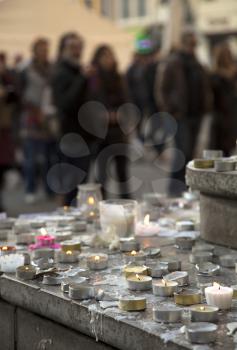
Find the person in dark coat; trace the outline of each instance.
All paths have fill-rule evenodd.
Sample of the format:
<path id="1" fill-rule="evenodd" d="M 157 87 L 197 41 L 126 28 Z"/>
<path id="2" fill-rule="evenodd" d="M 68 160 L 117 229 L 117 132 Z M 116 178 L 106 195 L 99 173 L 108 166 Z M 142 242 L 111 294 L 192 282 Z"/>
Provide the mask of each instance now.
<path id="1" fill-rule="evenodd" d="M 127 96 L 127 91 L 124 79 L 118 71 L 116 59 L 111 48 L 105 44 L 97 48 L 95 52 L 91 63 L 92 67 L 91 73 L 89 76 L 89 99 L 95 101 L 100 102 L 105 108 L 103 113 L 103 109 L 94 112 L 95 123 L 103 118 L 107 121 L 102 124 L 106 125 L 108 122 L 108 128 L 104 139 L 99 140 L 98 156 L 96 160 L 97 170 L 97 181 L 102 184 L 102 188 L 105 198 L 109 192 L 107 186 L 110 161 L 113 160 L 115 165 L 119 188 L 119 195 L 123 198 L 129 198 L 128 177 L 128 161 L 127 157 L 128 149 L 128 135 L 121 129 L 121 125 L 126 118 L 126 124 L 128 124 L 129 114 L 126 114 L 126 107 L 122 112 L 118 113 L 119 108 L 128 101 Z"/>
<path id="2" fill-rule="evenodd" d="M 14 151 L 13 128 L 13 113 L 15 104 L 17 101 L 16 85 L 15 87 L 14 77 L 10 71 L 7 66 L 7 58 L 5 53 L 0 53 L 0 212 L 4 211 L 2 197 L 2 192 L 4 184 L 4 176 L 9 169 L 13 166 L 14 160 Z"/>
<path id="3" fill-rule="evenodd" d="M 66 172 L 61 175 L 68 184 L 68 191 L 64 190 L 66 192 L 63 205 L 71 205 L 75 200 L 77 193 L 77 186 L 85 181 L 89 170 L 90 160 L 90 156 L 89 152 L 83 152 L 82 149 L 89 145 L 88 136 L 84 129 L 80 125 L 78 119 L 78 113 L 80 108 L 86 101 L 86 95 L 87 79 L 80 64 L 80 60 L 83 48 L 83 42 L 80 36 L 76 33 L 72 32 L 64 35 L 61 39 L 59 46 L 59 54 L 58 61 L 55 67 L 52 80 L 52 84 L 53 98 L 59 117 L 61 133 L 61 150 L 60 154 L 61 162 L 71 166 Z M 73 150 L 77 149 L 77 154 L 72 154 Z M 71 169 L 75 169 L 74 173 Z M 81 146 L 77 143 L 82 143 Z"/>
<path id="4" fill-rule="evenodd" d="M 172 196 L 179 196 L 182 192 L 186 190 L 185 181 L 185 164 L 193 158 L 198 135 L 203 117 L 208 110 L 210 102 L 210 89 L 207 74 L 195 56 L 195 50 L 197 43 L 196 37 L 193 31 L 189 30 L 184 30 L 181 40 L 181 48 L 172 52 L 160 67 L 160 72 L 156 86 L 156 91 L 160 105 L 163 111 L 169 113 L 175 120 L 177 124 L 177 131 L 174 137 L 174 146 L 177 150 L 174 154 L 171 166 L 171 177 L 169 185 L 169 194 Z"/>
<path id="5" fill-rule="evenodd" d="M 231 52 L 229 47 L 225 42 L 216 47 L 215 52 L 215 65 L 213 73 L 211 77 L 213 96 L 213 119 L 211 129 L 210 148 L 223 150 L 225 156 L 230 156 L 234 149 L 235 149 L 237 136 L 237 65 Z"/>

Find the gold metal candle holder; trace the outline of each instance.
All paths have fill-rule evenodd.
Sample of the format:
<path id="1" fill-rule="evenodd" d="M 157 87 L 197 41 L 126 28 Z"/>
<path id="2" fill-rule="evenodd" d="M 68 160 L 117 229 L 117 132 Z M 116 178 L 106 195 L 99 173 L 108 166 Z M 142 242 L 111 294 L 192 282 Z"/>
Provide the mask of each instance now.
<path id="1" fill-rule="evenodd" d="M 203 169 L 214 168 L 214 160 L 208 159 L 195 159 L 193 162 L 194 168 Z"/>
<path id="2" fill-rule="evenodd" d="M 70 251 L 79 251 L 80 253 L 81 249 L 81 242 L 75 241 L 64 241 L 61 245 L 61 250 L 65 252 Z"/>
<path id="3" fill-rule="evenodd" d="M 144 266 L 128 265 L 124 267 L 123 272 L 126 278 L 130 277 L 129 276 L 138 274 L 139 275 L 148 275 L 148 267 Z"/>
<path id="4" fill-rule="evenodd" d="M 124 296 L 119 299 L 119 303 L 118 305 L 120 310 L 127 311 L 141 311 L 146 309 L 146 298 L 142 297 L 128 296 Z"/>
<path id="5" fill-rule="evenodd" d="M 184 306 L 188 306 L 197 304 L 201 304 L 202 298 L 200 291 L 197 291 L 189 289 L 190 290 L 184 290 L 178 293 L 174 293 L 174 299 L 176 304 Z"/>

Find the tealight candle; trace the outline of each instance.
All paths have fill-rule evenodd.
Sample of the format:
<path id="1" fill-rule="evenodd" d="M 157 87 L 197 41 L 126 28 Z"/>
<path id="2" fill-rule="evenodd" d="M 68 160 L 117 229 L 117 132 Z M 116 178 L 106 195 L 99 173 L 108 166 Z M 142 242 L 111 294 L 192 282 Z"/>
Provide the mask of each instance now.
<path id="1" fill-rule="evenodd" d="M 73 231 L 76 232 L 82 232 L 86 231 L 87 227 L 87 222 L 85 221 L 75 221 L 77 222 L 73 223 L 72 228 L 73 226 Z"/>
<path id="2" fill-rule="evenodd" d="M 57 252 L 56 257 L 56 261 L 60 263 L 74 263 L 78 262 L 78 251 L 73 251 L 69 250 L 65 252 L 63 251 L 61 251 Z"/>
<path id="3" fill-rule="evenodd" d="M 169 297 L 174 295 L 174 291 L 175 293 L 177 290 L 178 284 L 177 282 L 169 281 L 162 279 L 163 280 L 154 281 L 152 285 L 153 289 L 153 294 L 157 296 L 165 297 Z"/>
<path id="4" fill-rule="evenodd" d="M 195 229 L 195 225 L 193 221 L 189 220 L 181 220 L 176 222 L 176 227 L 177 231 L 194 231 Z"/>
<path id="5" fill-rule="evenodd" d="M 147 247 L 143 249 L 143 252 L 147 258 L 158 258 L 161 254 L 161 250 L 159 248 L 151 247 Z"/>
<path id="6" fill-rule="evenodd" d="M 75 251 L 80 252 L 81 250 L 81 243 L 80 241 L 68 240 L 70 241 L 66 241 L 62 242 L 61 246 L 61 250 L 65 252 L 70 251 L 68 250 L 72 251 Z"/>
<path id="7" fill-rule="evenodd" d="M 201 303 L 201 297 L 202 299 L 201 292 L 199 291 L 197 291 L 189 289 L 188 290 L 184 290 L 178 293 L 174 293 L 175 304 L 186 306 L 192 305 L 199 304 Z"/>
<path id="8" fill-rule="evenodd" d="M 162 306 L 158 307 L 154 307 L 153 310 L 153 320 L 157 322 L 168 323 L 178 323 L 182 321 L 182 309 L 174 306 L 172 307 L 165 306 Z"/>
<path id="9" fill-rule="evenodd" d="M 193 253 L 200 252 L 212 252 L 213 254 L 215 247 L 216 246 L 209 244 L 205 243 L 201 243 L 203 244 L 200 244 L 193 246 L 192 251 Z"/>
<path id="10" fill-rule="evenodd" d="M 203 153 L 203 158 L 207 159 L 211 159 L 222 158 L 223 156 L 223 151 L 221 150 L 204 150 Z"/>
<path id="11" fill-rule="evenodd" d="M 89 285 L 81 283 L 70 283 L 69 286 L 69 296 L 71 299 L 80 300 L 89 299 L 94 298 L 95 294 L 95 291 L 93 287 Z"/>
<path id="12" fill-rule="evenodd" d="M 216 172 L 225 172 L 234 171 L 236 166 L 236 162 L 235 161 L 227 160 L 215 160 L 214 167 Z"/>
<path id="13" fill-rule="evenodd" d="M 167 265 L 162 264 L 155 262 L 153 263 L 148 263 L 148 274 L 152 277 L 156 278 L 160 278 L 167 274 L 168 274 L 168 270 Z"/>
<path id="14" fill-rule="evenodd" d="M 65 277 L 56 273 L 54 273 L 49 275 L 45 275 L 44 274 L 42 283 L 46 285 L 61 285 L 62 281 L 66 278 Z"/>
<path id="15" fill-rule="evenodd" d="M 108 255 L 106 254 L 98 254 L 96 255 L 89 255 L 87 258 L 87 265 L 89 269 L 94 270 L 102 270 L 107 268 L 108 266 Z"/>
<path id="16" fill-rule="evenodd" d="M 141 236 L 153 236 L 158 234 L 160 229 L 158 223 L 150 221 L 150 216 L 148 213 L 145 217 L 143 222 L 138 222 L 136 226 L 136 235 Z"/>
<path id="17" fill-rule="evenodd" d="M 217 325 L 213 324 L 214 323 L 202 322 L 198 322 L 196 323 L 191 323 L 190 325 L 186 326 L 186 334 L 187 338 L 191 343 L 204 344 L 211 343 L 215 341 L 217 336 Z"/>
<path id="18" fill-rule="evenodd" d="M 190 308 L 191 312 L 191 318 L 192 322 L 216 322 L 218 318 L 218 307 L 207 305 L 199 304 L 201 305 L 197 305 L 193 306 Z"/>
<path id="19" fill-rule="evenodd" d="M 65 280 L 61 282 L 61 291 L 64 293 L 69 293 L 69 289 L 70 283 L 71 283 L 73 282 L 69 279 L 67 280 Z M 85 277 L 79 277 L 76 282 L 77 284 L 86 282 L 87 278 Z"/>
<path id="20" fill-rule="evenodd" d="M 219 257 L 220 263 L 222 267 L 233 268 L 235 267 L 235 263 L 237 262 L 237 255 L 231 254 L 226 254 L 228 255 L 224 255 Z"/>
<path id="21" fill-rule="evenodd" d="M 148 276 L 141 275 L 135 274 L 137 275 L 129 276 L 127 279 L 128 288 L 131 290 L 141 291 L 148 290 L 152 288 L 152 278 Z"/>
<path id="22" fill-rule="evenodd" d="M 221 286 L 217 283 L 214 283 L 212 287 L 207 287 L 205 290 L 205 295 L 207 303 L 207 304 L 218 307 L 219 309 L 226 310 L 231 308 L 233 293 L 233 289 L 228 287 Z"/>
<path id="23" fill-rule="evenodd" d="M 193 163 L 194 167 L 195 168 L 199 169 L 203 169 L 214 168 L 214 160 L 212 159 L 194 159 Z"/>
<path id="24" fill-rule="evenodd" d="M 40 258 L 49 259 L 53 259 L 54 257 L 54 250 L 50 248 L 43 248 L 45 249 L 41 248 L 43 249 L 36 249 L 33 253 L 33 258 L 36 259 L 42 259 Z"/>
<path id="25" fill-rule="evenodd" d="M 233 299 L 237 299 L 237 285 L 234 285 L 230 287 L 233 289 Z"/>
<path id="26" fill-rule="evenodd" d="M 176 271 L 174 272 L 173 272 L 164 276 L 164 279 L 168 281 L 173 281 L 177 282 L 179 286 L 185 286 L 189 284 L 189 279 L 188 272 L 184 271 Z"/>
<path id="27" fill-rule="evenodd" d="M 10 246 L 4 245 L 5 246 L 0 246 L 0 256 L 7 255 L 11 254 L 16 252 L 16 248 L 14 246 Z"/>
<path id="28" fill-rule="evenodd" d="M 58 231 L 60 232 L 56 232 L 55 234 L 55 238 L 56 242 L 63 242 L 67 240 L 71 240 L 72 236 L 72 232 L 68 231 L 64 232 Z"/>
<path id="29" fill-rule="evenodd" d="M 144 261 L 145 259 L 145 254 L 141 251 L 138 252 L 134 250 L 130 252 L 124 254 L 126 262 L 128 263 L 131 262 L 135 262 Z"/>
<path id="30" fill-rule="evenodd" d="M 135 274 L 141 275 L 139 274 L 144 275 L 148 275 L 148 267 L 144 266 L 128 265 L 124 267 L 123 272 L 126 278 L 132 275 L 137 275 Z"/>
<path id="31" fill-rule="evenodd" d="M 161 263 L 167 266 L 169 272 L 171 272 L 181 270 L 181 261 L 177 259 L 172 257 L 167 257 L 169 258 L 165 258 L 159 261 Z"/>
<path id="32" fill-rule="evenodd" d="M 125 238 L 120 238 L 120 249 L 122 252 L 126 252 L 137 251 L 140 249 L 140 244 L 136 240 L 134 237 L 123 237 Z"/>
<path id="33" fill-rule="evenodd" d="M 30 280 L 34 279 L 34 278 L 36 274 L 36 268 L 34 266 L 30 265 L 26 265 L 22 266 L 19 266 L 16 270 L 16 277 L 23 280 Z"/>
<path id="34" fill-rule="evenodd" d="M 194 264 L 198 264 L 204 262 L 211 262 L 213 258 L 213 253 L 206 251 L 202 251 L 198 252 L 190 254 L 189 259 L 190 262 Z"/>
<path id="35" fill-rule="evenodd" d="M 179 249 L 184 250 L 191 250 L 195 242 L 195 239 L 191 237 L 185 236 L 180 236 L 175 239 L 175 244 Z"/>
<path id="36" fill-rule="evenodd" d="M 118 305 L 120 310 L 127 311 L 141 311 L 146 309 L 146 298 L 137 296 L 124 296 L 119 298 L 119 302 Z"/>

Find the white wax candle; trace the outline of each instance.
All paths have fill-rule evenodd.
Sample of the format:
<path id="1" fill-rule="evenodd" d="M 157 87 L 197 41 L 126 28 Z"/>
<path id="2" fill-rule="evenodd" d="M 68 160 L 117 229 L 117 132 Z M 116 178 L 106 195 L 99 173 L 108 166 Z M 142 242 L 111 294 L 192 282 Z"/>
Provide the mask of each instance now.
<path id="1" fill-rule="evenodd" d="M 148 213 L 145 217 L 143 222 L 139 222 L 136 227 L 136 234 L 139 236 L 153 236 L 159 233 L 159 227 L 158 223 L 150 221 L 150 217 Z"/>
<path id="2" fill-rule="evenodd" d="M 223 310 L 229 309 L 231 308 L 233 293 L 233 289 L 229 287 L 221 286 L 219 284 L 215 283 L 214 282 L 213 286 L 205 288 L 205 295 L 208 306 L 209 305 L 215 306 Z"/>

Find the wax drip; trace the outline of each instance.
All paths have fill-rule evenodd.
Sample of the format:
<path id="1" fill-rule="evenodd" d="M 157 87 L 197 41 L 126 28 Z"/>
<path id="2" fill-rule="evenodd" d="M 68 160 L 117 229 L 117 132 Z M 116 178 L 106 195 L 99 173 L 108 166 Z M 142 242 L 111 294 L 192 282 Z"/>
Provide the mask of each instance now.
<path id="1" fill-rule="evenodd" d="M 103 313 L 99 312 L 98 311 L 97 305 L 93 304 L 94 305 L 90 305 L 88 309 L 90 313 L 90 321 L 92 333 L 94 334 L 96 342 L 98 342 L 99 338 L 99 333 L 102 337 L 103 333 L 103 326 L 102 321 L 103 323 L 102 317 Z"/>

